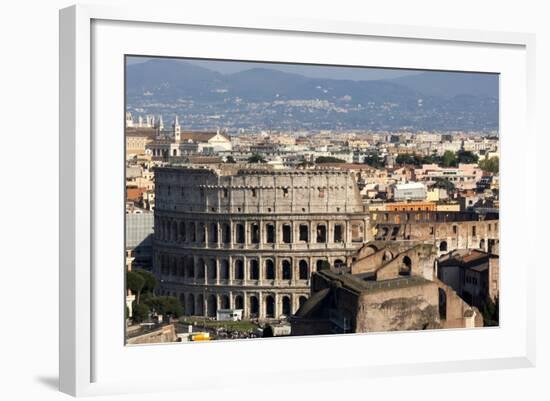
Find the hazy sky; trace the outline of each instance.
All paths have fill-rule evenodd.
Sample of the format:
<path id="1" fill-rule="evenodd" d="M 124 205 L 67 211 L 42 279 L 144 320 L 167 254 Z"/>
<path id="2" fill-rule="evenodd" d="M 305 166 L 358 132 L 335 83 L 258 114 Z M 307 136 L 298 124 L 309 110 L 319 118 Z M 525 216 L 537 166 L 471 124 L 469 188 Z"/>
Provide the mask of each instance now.
<path id="1" fill-rule="evenodd" d="M 347 79 L 356 80 L 367 80 L 388 79 L 421 73 L 423 71 L 411 70 L 387 69 L 360 67 L 344 67 L 322 66 L 309 65 L 266 63 L 260 62 L 220 61 L 209 60 L 187 59 L 181 59 L 187 62 L 225 74 L 233 73 L 253 68 L 267 68 L 290 73 L 294 73 L 313 78 Z M 147 57 L 127 57 L 127 65 L 136 64 L 151 59 Z"/>

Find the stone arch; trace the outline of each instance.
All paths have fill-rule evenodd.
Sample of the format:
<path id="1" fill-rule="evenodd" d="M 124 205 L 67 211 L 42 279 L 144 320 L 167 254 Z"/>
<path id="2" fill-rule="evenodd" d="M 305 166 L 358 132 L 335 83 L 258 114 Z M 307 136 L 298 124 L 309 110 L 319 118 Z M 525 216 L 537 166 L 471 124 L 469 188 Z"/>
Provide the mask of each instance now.
<path id="1" fill-rule="evenodd" d="M 211 258 L 208 264 L 208 268 L 207 275 L 208 279 L 213 280 L 215 280 L 217 277 L 217 267 L 216 260 Z"/>
<path id="2" fill-rule="evenodd" d="M 185 224 L 182 220 L 179 224 L 179 231 L 180 241 L 186 242 L 186 229 Z"/>
<path id="3" fill-rule="evenodd" d="M 290 316 L 292 312 L 290 296 L 284 295 L 282 298 L 282 314 L 286 316 Z"/>
<path id="4" fill-rule="evenodd" d="M 196 297 L 195 310 L 195 314 L 198 316 L 204 316 L 204 295 L 202 294 L 198 294 Z"/>
<path id="5" fill-rule="evenodd" d="M 271 280 L 275 279 L 275 274 L 274 261 L 271 259 L 266 259 L 265 262 L 265 278 L 269 280 Z"/>
<path id="6" fill-rule="evenodd" d="M 177 156 L 177 149 L 173 149 L 172 156 Z"/>
<path id="7" fill-rule="evenodd" d="M 244 309 L 244 300 L 242 295 L 236 295 L 235 297 L 234 308 L 237 309 Z"/>
<path id="8" fill-rule="evenodd" d="M 178 227 L 176 222 L 174 220 L 172 223 L 171 237 L 171 241 L 177 241 L 178 233 Z"/>
<path id="9" fill-rule="evenodd" d="M 252 280 L 258 280 L 259 278 L 259 263 L 257 259 L 251 259 L 249 263 L 249 278 Z"/>
<path id="10" fill-rule="evenodd" d="M 220 308 L 223 309 L 229 309 L 230 307 L 230 300 L 228 295 L 224 294 L 220 296 Z"/>
<path id="11" fill-rule="evenodd" d="M 185 259 L 186 273 L 186 277 L 189 278 L 193 278 L 195 277 L 194 272 L 194 268 L 193 264 L 194 262 L 192 257 L 188 257 Z"/>
<path id="12" fill-rule="evenodd" d="M 258 298 L 256 295 L 252 295 L 251 297 L 250 295 L 250 317 L 253 318 L 257 318 L 259 315 L 260 311 L 260 307 Z"/>
<path id="13" fill-rule="evenodd" d="M 305 260 L 303 259 L 299 261 L 299 279 L 302 280 L 307 280 L 309 277 L 309 269 L 308 262 Z"/>
<path id="14" fill-rule="evenodd" d="M 212 294 L 208 296 L 207 301 L 207 316 L 210 317 L 216 317 L 216 312 L 218 308 L 217 305 L 217 300 L 216 295 Z"/>
<path id="15" fill-rule="evenodd" d="M 441 241 L 439 246 L 439 250 L 442 252 L 446 252 L 448 248 L 448 246 L 447 241 Z"/>
<path id="16" fill-rule="evenodd" d="M 235 259 L 234 272 L 234 278 L 237 280 L 244 280 L 244 263 L 242 259 L 237 259 L 236 261 Z"/>
<path id="17" fill-rule="evenodd" d="M 195 278 L 202 279 L 206 278 L 205 277 L 205 263 L 203 259 L 201 257 L 199 260 L 198 258 L 197 264 Z"/>
<path id="18" fill-rule="evenodd" d="M 399 270 L 399 275 L 410 276 L 412 273 L 412 261 L 409 256 L 404 256 L 400 267 Z"/>
<path id="19" fill-rule="evenodd" d="M 185 305 L 185 310 L 184 308 L 185 314 L 190 316 L 195 314 L 195 298 L 193 294 L 191 293 L 187 295 L 187 299 Z"/>
<path id="20" fill-rule="evenodd" d="M 298 300 L 299 304 L 299 308 L 300 308 L 304 305 L 308 298 L 306 297 L 308 296 L 300 296 Z"/>
<path id="21" fill-rule="evenodd" d="M 387 262 L 393 259 L 393 255 L 390 251 L 386 250 L 385 250 L 383 254 L 382 260 L 383 262 Z"/>
<path id="22" fill-rule="evenodd" d="M 275 301 L 274 296 L 270 295 L 265 296 L 265 314 L 266 318 L 275 318 Z"/>
<path id="23" fill-rule="evenodd" d="M 336 259 L 334 262 L 334 267 L 343 267 L 341 266 L 345 265 L 344 261 L 340 259 Z"/>
<path id="24" fill-rule="evenodd" d="M 292 265 L 290 260 L 286 259 L 285 258 L 282 262 L 281 267 L 281 276 L 283 280 L 291 280 L 292 278 Z"/>
<path id="25" fill-rule="evenodd" d="M 227 259 L 223 259 L 221 260 L 220 271 L 220 279 L 225 280 L 229 280 L 230 276 L 229 262 Z"/>

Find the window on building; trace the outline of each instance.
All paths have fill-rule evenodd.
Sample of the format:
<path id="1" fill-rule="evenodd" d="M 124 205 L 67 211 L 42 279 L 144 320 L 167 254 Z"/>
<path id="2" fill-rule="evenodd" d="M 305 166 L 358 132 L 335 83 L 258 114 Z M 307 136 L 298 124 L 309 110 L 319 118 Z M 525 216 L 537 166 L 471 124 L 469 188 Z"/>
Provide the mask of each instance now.
<path id="1" fill-rule="evenodd" d="M 283 193 L 283 197 L 286 197 L 284 198 L 288 197 L 289 193 L 288 188 L 282 188 Z"/>
<path id="2" fill-rule="evenodd" d="M 334 242 L 343 242 L 343 229 L 342 225 L 338 224 L 334 226 Z"/>
<path id="3" fill-rule="evenodd" d="M 266 227 L 266 242 L 269 243 L 274 243 L 275 241 L 275 229 L 274 224 L 267 224 Z"/>
<path id="4" fill-rule="evenodd" d="M 257 196 L 256 189 L 252 188 L 254 189 L 251 189 L 252 195 L 252 197 L 256 197 Z"/>
<path id="5" fill-rule="evenodd" d="M 283 260 L 282 265 L 282 279 L 285 280 L 291 280 L 292 278 L 292 271 L 291 262 L 288 260 Z"/>
<path id="6" fill-rule="evenodd" d="M 474 236 L 475 238 L 476 234 L 476 226 L 472 226 L 472 236 Z"/>
<path id="7" fill-rule="evenodd" d="M 326 229 L 326 225 L 322 224 L 318 224 L 317 227 L 317 233 L 316 242 L 319 243 L 326 243 L 327 241 Z"/>
<path id="8" fill-rule="evenodd" d="M 236 225 L 236 242 L 239 244 L 244 244 L 245 242 L 245 229 L 244 224 L 239 224 L 241 223 L 237 224 Z"/>
<path id="9" fill-rule="evenodd" d="M 291 225 L 289 224 L 283 224 L 282 229 L 283 244 L 284 243 L 291 243 Z"/>
<path id="10" fill-rule="evenodd" d="M 227 188 L 223 188 L 222 193 L 223 198 L 227 198 L 228 196 L 228 190 Z"/>
<path id="11" fill-rule="evenodd" d="M 299 265 L 299 279 L 302 280 L 307 280 L 309 277 L 309 273 L 308 264 L 306 260 L 300 260 Z"/>
<path id="12" fill-rule="evenodd" d="M 255 244 L 259 243 L 260 239 L 259 238 L 260 231 L 259 230 L 259 226 L 257 223 L 253 223 L 251 226 L 251 242 Z"/>
<path id="13" fill-rule="evenodd" d="M 308 233 L 309 229 L 307 224 L 300 224 L 299 229 L 299 240 L 307 242 L 308 240 Z"/>
<path id="14" fill-rule="evenodd" d="M 275 273 L 274 264 L 273 260 L 269 259 L 268 258 L 265 262 L 265 278 L 269 280 L 271 280 L 275 279 Z"/>

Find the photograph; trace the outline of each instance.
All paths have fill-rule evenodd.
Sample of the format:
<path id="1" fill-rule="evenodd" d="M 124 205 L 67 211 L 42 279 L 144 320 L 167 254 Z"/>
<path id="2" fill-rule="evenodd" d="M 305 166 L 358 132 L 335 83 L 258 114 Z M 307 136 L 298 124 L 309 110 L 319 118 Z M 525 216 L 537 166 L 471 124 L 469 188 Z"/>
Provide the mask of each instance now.
<path id="1" fill-rule="evenodd" d="M 125 345 L 129 345 L 386 332 L 455 329 L 485 330 L 499 325 L 499 73 L 288 63 L 251 60 L 199 59 L 126 54 L 124 58 L 124 118 L 125 224 L 124 273 Z"/>

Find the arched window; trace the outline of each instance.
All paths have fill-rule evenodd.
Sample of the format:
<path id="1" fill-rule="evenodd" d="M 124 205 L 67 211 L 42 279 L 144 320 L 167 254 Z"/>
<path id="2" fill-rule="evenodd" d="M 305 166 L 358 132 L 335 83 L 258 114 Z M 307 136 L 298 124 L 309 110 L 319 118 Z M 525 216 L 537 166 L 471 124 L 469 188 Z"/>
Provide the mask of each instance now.
<path id="1" fill-rule="evenodd" d="M 198 294 L 196 298 L 195 311 L 196 315 L 199 316 L 203 316 L 204 314 L 204 297 L 202 294 Z"/>
<path id="2" fill-rule="evenodd" d="M 275 273 L 274 264 L 273 260 L 269 259 L 268 258 L 265 262 L 265 278 L 269 280 L 271 280 L 275 279 Z"/>
<path id="3" fill-rule="evenodd" d="M 195 276 L 196 278 L 203 279 L 205 276 L 205 264 L 203 259 L 199 259 L 198 261 L 197 268 L 197 272 Z"/>
<path id="4" fill-rule="evenodd" d="M 282 314 L 286 316 L 289 316 L 291 313 L 291 306 L 290 297 L 288 296 L 283 296 L 282 299 Z"/>
<path id="5" fill-rule="evenodd" d="M 265 314 L 266 318 L 274 318 L 275 316 L 275 304 L 274 297 L 270 295 L 267 295 L 265 299 Z"/>
<path id="6" fill-rule="evenodd" d="M 309 277 L 309 271 L 308 264 L 306 260 L 300 260 L 299 263 L 299 279 L 302 280 L 307 280 Z"/>
<path id="7" fill-rule="evenodd" d="M 207 316 L 210 317 L 216 317 L 217 305 L 217 300 L 215 295 L 211 294 L 207 299 Z"/>
<path id="8" fill-rule="evenodd" d="M 237 259 L 235 262 L 235 272 L 234 272 L 236 281 L 237 280 L 243 280 L 244 278 L 244 264 L 242 259 Z"/>
<path id="9" fill-rule="evenodd" d="M 237 295 L 235 298 L 235 309 L 244 309 L 243 295 Z"/>
<path id="10" fill-rule="evenodd" d="M 291 262 L 288 260 L 283 260 L 282 263 L 282 279 L 285 280 L 291 280 L 292 278 L 292 271 Z"/>
<path id="11" fill-rule="evenodd" d="M 443 252 L 447 251 L 448 245 L 446 241 L 441 241 L 439 248 L 440 251 Z"/>
<path id="12" fill-rule="evenodd" d="M 221 261 L 220 272 L 220 279 L 224 280 L 228 280 L 229 278 L 229 261 L 225 259 Z"/>
<path id="13" fill-rule="evenodd" d="M 254 295 L 250 297 L 250 317 L 253 318 L 257 318 L 259 315 L 260 310 L 259 307 L 259 301 L 257 296 Z"/>
<path id="14" fill-rule="evenodd" d="M 412 273 L 412 263 L 411 259 L 407 256 L 404 256 L 402 263 L 399 269 L 399 274 L 401 275 L 410 276 Z"/>
<path id="15" fill-rule="evenodd" d="M 304 305 L 307 300 L 307 297 L 305 296 L 300 296 L 299 299 L 299 306 L 300 308 Z"/>
<path id="16" fill-rule="evenodd" d="M 187 302 L 185 304 L 185 314 L 190 316 L 195 314 L 195 299 L 193 294 L 188 294 L 187 298 Z"/>
<path id="17" fill-rule="evenodd" d="M 220 308 L 223 309 L 229 309 L 230 306 L 229 297 L 228 295 L 222 295 L 220 298 Z"/>
<path id="18" fill-rule="evenodd" d="M 248 277 L 252 280 L 258 280 L 259 278 L 259 270 L 258 261 L 257 259 L 253 259 L 249 261 L 251 262 L 250 263 L 249 271 L 250 277 Z"/>
<path id="19" fill-rule="evenodd" d="M 217 268 L 216 261 L 215 259 L 211 259 L 209 262 L 208 269 L 208 279 L 215 280 L 217 277 Z"/>

